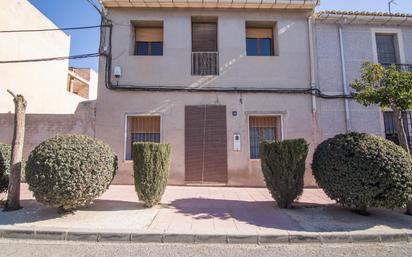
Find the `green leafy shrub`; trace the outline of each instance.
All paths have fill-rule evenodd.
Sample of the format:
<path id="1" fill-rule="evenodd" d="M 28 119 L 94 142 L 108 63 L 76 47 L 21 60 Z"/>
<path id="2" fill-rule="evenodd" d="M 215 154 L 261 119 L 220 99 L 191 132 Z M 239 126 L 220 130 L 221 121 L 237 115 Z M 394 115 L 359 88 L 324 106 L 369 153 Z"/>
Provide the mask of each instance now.
<path id="1" fill-rule="evenodd" d="M 410 156 L 400 147 L 384 138 L 368 134 L 358 133 L 348 133 L 350 134 L 339 135 L 325 141 L 318 146 L 315 152 L 312 167 L 314 175 L 318 184 L 326 193 L 330 198 L 345 206 L 358 208 L 362 213 L 366 213 L 368 207 L 378 207 L 391 208 L 404 207 L 410 198 L 412 193 L 412 161 Z"/>
<path id="2" fill-rule="evenodd" d="M 0 144 L 0 193 L 6 192 L 8 188 L 9 176 L 10 171 L 11 151 L 11 146 L 7 144 L 1 143 Z"/>
<path id="3" fill-rule="evenodd" d="M 117 169 L 117 157 L 110 147 L 101 141 L 91 137 L 83 135 L 60 135 L 45 141 L 40 144 L 30 153 L 26 166 L 26 180 L 36 200 L 50 207 L 58 207 L 64 210 L 69 210 L 92 203 L 93 200 L 103 194 L 109 186 L 114 176 Z"/>
<path id="4" fill-rule="evenodd" d="M 277 204 L 281 208 L 290 208 L 295 199 L 302 194 L 304 184 L 305 162 L 308 152 L 308 143 L 303 139 L 294 139 L 296 140 L 274 141 L 266 141 L 261 144 L 262 153 L 261 156 L 261 161 L 262 169 L 266 185 Z"/>
<path id="5" fill-rule="evenodd" d="M 147 207 L 151 207 L 159 203 L 167 185 L 168 175 L 170 164 L 170 158 L 171 148 L 169 144 L 147 143 L 134 143 L 132 151 L 134 167 L 134 173 L 135 189 L 140 200 L 144 202 Z"/>

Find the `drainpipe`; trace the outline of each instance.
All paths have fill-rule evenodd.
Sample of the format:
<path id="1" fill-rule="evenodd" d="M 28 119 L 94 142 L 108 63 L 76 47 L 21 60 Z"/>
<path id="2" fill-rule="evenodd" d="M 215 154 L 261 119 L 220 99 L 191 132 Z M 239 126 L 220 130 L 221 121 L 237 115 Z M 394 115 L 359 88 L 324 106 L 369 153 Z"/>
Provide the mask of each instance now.
<path id="1" fill-rule="evenodd" d="M 311 82 L 310 86 L 312 90 L 316 90 L 316 86 L 315 69 L 315 60 L 314 51 L 313 34 L 312 17 L 311 15 L 308 19 L 308 25 L 309 41 L 309 45 L 310 65 L 310 72 Z M 312 93 L 312 111 L 314 115 L 317 111 L 316 100 L 316 96 Z"/>
<path id="2" fill-rule="evenodd" d="M 344 95 L 349 95 L 349 90 L 347 82 L 346 61 L 345 63 L 344 46 L 343 35 L 342 31 L 343 25 L 343 21 L 342 23 L 338 25 L 339 37 L 340 50 L 341 62 L 341 69 L 343 81 L 343 87 Z M 350 132 L 351 130 L 350 112 L 349 109 L 349 99 L 345 98 L 344 101 L 345 110 L 345 114 L 346 132 Z"/>

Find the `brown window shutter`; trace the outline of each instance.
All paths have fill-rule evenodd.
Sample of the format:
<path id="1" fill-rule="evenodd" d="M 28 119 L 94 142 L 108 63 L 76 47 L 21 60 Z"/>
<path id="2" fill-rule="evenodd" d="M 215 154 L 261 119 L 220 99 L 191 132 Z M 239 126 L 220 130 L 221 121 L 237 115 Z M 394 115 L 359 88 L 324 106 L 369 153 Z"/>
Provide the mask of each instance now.
<path id="1" fill-rule="evenodd" d="M 137 27 L 136 30 L 136 42 L 163 42 L 163 28 L 154 28 L 146 27 L 148 28 L 141 27 Z"/>
<path id="2" fill-rule="evenodd" d="M 273 28 L 247 28 L 246 31 L 246 37 L 249 38 L 273 38 Z"/>
<path id="3" fill-rule="evenodd" d="M 192 23 L 192 51 L 195 52 L 202 52 L 213 51 L 211 52 L 217 51 L 217 24 L 215 23 Z"/>

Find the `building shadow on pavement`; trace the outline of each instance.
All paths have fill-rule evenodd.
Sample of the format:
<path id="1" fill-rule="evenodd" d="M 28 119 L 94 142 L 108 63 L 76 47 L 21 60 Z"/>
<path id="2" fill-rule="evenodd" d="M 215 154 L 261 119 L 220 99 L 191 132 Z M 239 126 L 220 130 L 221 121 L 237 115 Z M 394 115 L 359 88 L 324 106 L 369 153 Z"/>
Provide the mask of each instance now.
<path id="1" fill-rule="evenodd" d="M 58 208 L 50 208 L 45 206 L 33 199 L 26 199 L 20 201 L 23 208 L 19 210 L 11 212 L 6 212 L 0 211 L 0 225 L 12 225 L 16 224 L 29 223 L 54 219 L 61 218 L 72 215 L 75 215 L 77 211 L 84 212 L 101 212 L 130 211 L 134 211 L 142 209 L 145 209 L 142 203 L 137 202 L 114 200 L 96 199 L 91 205 L 82 207 L 77 209 L 74 213 L 59 213 Z"/>
<path id="2" fill-rule="evenodd" d="M 370 209 L 371 216 L 362 216 L 353 212 L 351 209 L 338 206 L 334 204 L 329 205 L 325 205 L 306 203 L 296 203 L 293 209 L 284 210 L 277 207 L 275 201 L 247 201 L 218 199 L 196 198 L 187 198 L 183 199 L 178 199 L 171 202 L 171 207 L 175 208 L 178 213 L 189 216 L 196 220 L 201 219 L 210 219 L 231 220 L 256 226 L 262 228 L 276 229 L 294 231 L 319 232 L 336 232 L 359 231 L 374 228 L 412 229 L 412 217 L 405 215 L 399 211 L 395 211 L 379 209 Z"/>

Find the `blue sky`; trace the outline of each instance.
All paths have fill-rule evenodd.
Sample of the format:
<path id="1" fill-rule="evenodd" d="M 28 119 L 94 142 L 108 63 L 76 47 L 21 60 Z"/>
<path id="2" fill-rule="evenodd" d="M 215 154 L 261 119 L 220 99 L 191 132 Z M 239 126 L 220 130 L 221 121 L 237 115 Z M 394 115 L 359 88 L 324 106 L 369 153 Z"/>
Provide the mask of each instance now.
<path id="1" fill-rule="evenodd" d="M 59 27 L 67 27 L 97 25 L 100 24 L 100 17 L 96 10 L 89 5 L 86 0 L 28 0 Z M 321 6 L 316 10 L 338 10 L 361 11 L 377 11 L 386 12 L 388 9 L 387 0 L 321 0 Z M 91 29 L 80 31 L 71 31 L 65 32 L 71 35 L 71 55 L 90 53 L 94 53 L 98 51 L 99 37 L 99 29 Z M 89 58 L 91 59 L 73 60 L 70 63 L 71 66 L 82 67 L 89 67 L 98 70 L 98 58 Z M 412 13 L 412 0 L 396 0 L 397 5 L 393 5 L 393 12 Z M 97 5 L 99 0 L 93 0 Z"/>

